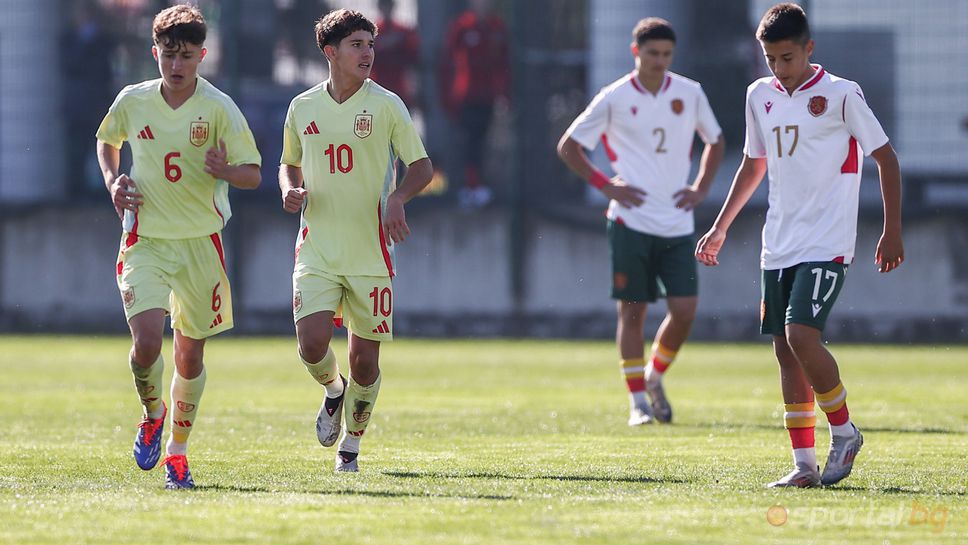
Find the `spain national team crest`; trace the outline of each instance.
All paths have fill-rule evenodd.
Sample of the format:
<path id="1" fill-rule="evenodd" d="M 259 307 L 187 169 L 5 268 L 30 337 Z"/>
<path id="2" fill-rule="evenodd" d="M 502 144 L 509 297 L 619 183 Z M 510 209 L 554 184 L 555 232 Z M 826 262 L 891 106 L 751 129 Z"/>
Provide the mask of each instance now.
<path id="1" fill-rule="evenodd" d="M 191 412 L 195 410 L 196 406 L 195 404 L 182 401 L 178 400 L 176 404 L 179 411 L 186 412 Z"/>
<path id="2" fill-rule="evenodd" d="M 302 300 L 301 293 L 299 290 L 295 290 L 293 297 L 293 312 L 299 312 L 302 306 Z"/>
<path id="3" fill-rule="evenodd" d="M 373 114 L 362 113 L 356 115 L 354 123 L 354 134 L 361 139 L 368 137 L 372 131 Z"/>
<path id="4" fill-rule="evenodd" d="M 122 292 L 122 297 L 123 303 L 125 308 L 130 309 L 134 305 L 135 301 L 135 295 L 134 291 L 132 287 L 126 287 Z"/>
<path id="5" fill-rule="evenodd" d="M 202 121 L 196 121 L 191 123 L 190 130 L 190 143 L 197 147 L 202 147 L 207 141 L 209 137 L 209 123 Z"/>
<path id="6" fill-rule="evenodd" d="M 677 115 L 681 114 L 684 109 L 684 104 L 682 100 L 678 98 L 671 101 L 671 108 L 673 112 Z"/>
<path id="7" fill-rule="evenodd" d="M 808 106 L 808 110 L 814 117 L 818 117 L 826 112 L 827 106 L 827 98 L 823 96 L 815 96 L 810 99 Z"/>

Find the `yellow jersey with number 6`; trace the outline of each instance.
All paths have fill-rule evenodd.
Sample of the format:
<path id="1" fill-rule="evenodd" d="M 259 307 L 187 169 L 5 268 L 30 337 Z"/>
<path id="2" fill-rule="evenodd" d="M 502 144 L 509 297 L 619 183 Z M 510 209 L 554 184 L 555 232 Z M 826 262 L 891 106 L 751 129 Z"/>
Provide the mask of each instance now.
<path id="1" fill-rule="evenodd" d="M 291 103 L 286 119 L 281 163 L 301 168 L 307 193 L 296 243 L 301 263 L 337 275 L 394 276 L 392 243 L 384 234 L 382 217 L 386 199 L 396 180 L 395 164 L 398 157 L 407 165 L 428 156 L 404 104 L 398 96 L 368 79 L 355 94 L 342 103 L 337 103 L 330 95 L 324 82 L 295 97 Z"/>
<path id="2" fill-rule="evenodd" d="M 162 79 L 151 80 L 126 87 L 120 92 L 104 118 L 96 134 L 98 140 L 119 149 L 126 140 L 132 150 L 133 163 L 130 175 L 145 200 L 138 212 L 125 211 L 123 226 L 125 231 L 147 237 L 170 239 L 182 239 L 206 236 L 222 230 L 231 216 L 227 182 L 216 179 L 204 171 L 206 151 L 224 140 L 228 154 L 228 163 L 234 165 L 250 164 L 261 165 L 261 158 L 246 120 L 232 99 L 199 76 L 195 92 L 184 104 L 173 110 L 165 101 L 161 93 Z"/>

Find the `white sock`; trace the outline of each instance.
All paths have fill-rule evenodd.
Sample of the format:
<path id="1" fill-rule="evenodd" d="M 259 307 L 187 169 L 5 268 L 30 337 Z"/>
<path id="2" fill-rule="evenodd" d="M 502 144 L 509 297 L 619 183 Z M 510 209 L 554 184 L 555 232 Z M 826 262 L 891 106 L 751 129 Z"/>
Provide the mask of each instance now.
<path id="1" fill-rule="evenodd" d="M 795 465 L 805 465 L 811 468 L 818 468 L 815 448 L 811 447 L 809 448 L 805 448 L 793 449 L 793 454 Z"/>
<path id="2" fill-rule="evenodd" d="M 832 436 L 847 437 L 852 437 L 854 434 L 854 427 L 851 420 L 849 418 L 844 424 L 840 425 L 829 425 L 830 432 Z"/>
<path id="3" fill-rule="evenodd" d="M 337 450 L 339 451 L 348 452 L 359 453 L 361 436 L 354 436 L 344 433 Z"/>
<path id="4" fill-rule="evenodd" d="M 170 437 L 166 445 L 166 451 L 169 456 L 178 455 L 187 455 L 188 442 L 183 443 L 175 442 L 173 438 Z"/>

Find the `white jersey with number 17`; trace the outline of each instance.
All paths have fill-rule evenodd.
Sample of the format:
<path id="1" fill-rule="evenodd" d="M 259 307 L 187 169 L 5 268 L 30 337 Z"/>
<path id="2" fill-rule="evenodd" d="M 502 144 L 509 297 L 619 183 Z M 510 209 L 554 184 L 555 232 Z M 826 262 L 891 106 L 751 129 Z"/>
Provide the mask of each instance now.
<path id="1" fill-rule="evenodd" d="M 815 64 L 816 73 L 790 95 L 774 77 L 758 79 L 748 87 L 746 110 L 746 137 L 744 152 L 749 158 L 767 158 L 769 185 L 769 206 L 762 241 L 761 267 L 766 270 L 780 269 L 811 261 L 836 261 L 849 264 L 853 260 L 855 248 L 859 190 L 862 163 L 858 151 L 868 155 L 888 142 L 888 138 L 866 102 L 859 86 L 854 82 L 831 75 Z"/>

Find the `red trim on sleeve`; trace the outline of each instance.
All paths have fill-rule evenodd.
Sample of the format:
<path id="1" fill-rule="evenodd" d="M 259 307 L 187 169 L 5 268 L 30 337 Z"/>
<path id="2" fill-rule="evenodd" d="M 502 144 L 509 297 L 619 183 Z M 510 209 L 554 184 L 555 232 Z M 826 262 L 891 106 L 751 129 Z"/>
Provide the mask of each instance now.
<path id="1" fill-rule="evenodd" d="M 225 264 L 223 246 L 220 237 L 218 233 L 211 233 L 210 237 L 217 252 L 224 272 L 228 273 Z"/>
<path id="2" fill-rule="evenodd" d="M 610 162 L 615 162 L 618 158 L 613 148 L 609 145 L 607 137 L 605 134 L 602 134 L 601 139 L 602 143 Z"/>
<path id="3" fill-rule="evenodd" d="M 832 261 L 836 263 L 843 264 L 845 263 L 845 257 L 843 256 L 836 256 Z"/>
<path id="4" fill-rule="evenodd" d="M 382 208 L 380 204 L 378 204 L 378 223 L 380 244 L 384 259 L 390 278 L 394 278 L 395 274 L 393 270 L 392 263 L 387 246 L 384 229 L 382 222 Z"/>
<path id="5" fill-rule="evenodd" d="M 849 140 L 847 156 L 841 168 L 841 173 L 843 174 L 850 173 L 855 174 L 859 172 L 858 146 L 855 138 L 851 137 Z"/>

